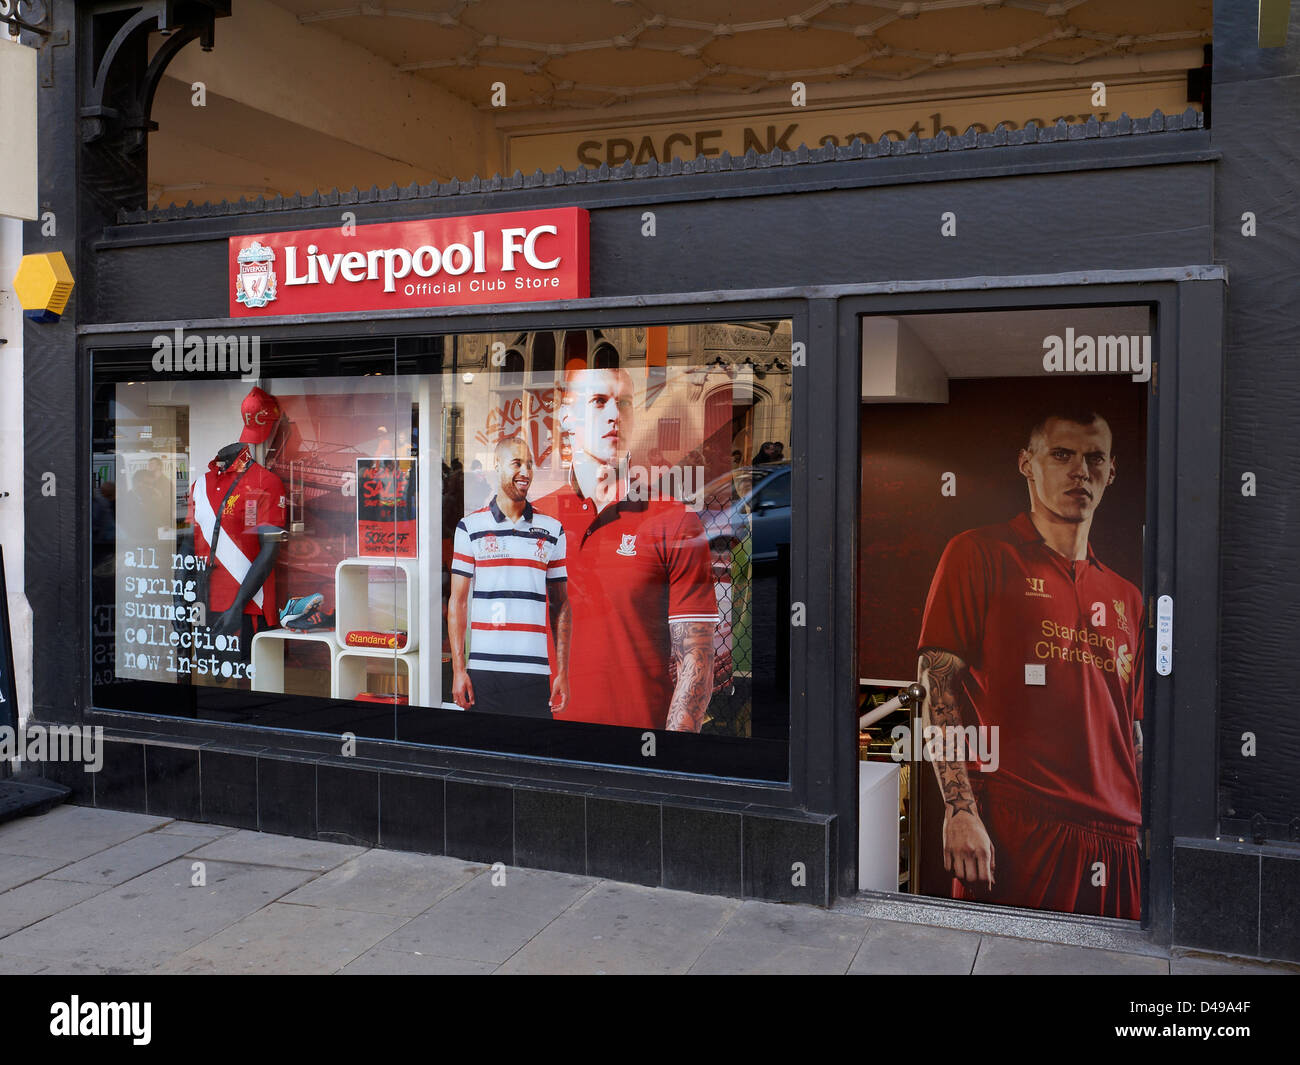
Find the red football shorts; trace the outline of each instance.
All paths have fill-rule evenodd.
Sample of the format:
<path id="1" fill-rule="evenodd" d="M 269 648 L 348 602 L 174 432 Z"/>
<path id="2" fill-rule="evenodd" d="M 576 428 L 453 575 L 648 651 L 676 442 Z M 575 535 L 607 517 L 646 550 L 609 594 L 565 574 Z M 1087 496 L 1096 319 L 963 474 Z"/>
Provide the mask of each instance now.
<path id="1" fill-rule="evenodd" d="M 987 789 L 979 798 L 979 811 L 994 848 L 994 888 L 990 891 L 983 884 L 969 885 L 953 878 L 952 898 L 1059 912 L 1137 920 L 1140 916 L 1140 860 L 1136 826 L 1078 819 L 1076 814 L 1054 808 L 1044 801 Z"/>

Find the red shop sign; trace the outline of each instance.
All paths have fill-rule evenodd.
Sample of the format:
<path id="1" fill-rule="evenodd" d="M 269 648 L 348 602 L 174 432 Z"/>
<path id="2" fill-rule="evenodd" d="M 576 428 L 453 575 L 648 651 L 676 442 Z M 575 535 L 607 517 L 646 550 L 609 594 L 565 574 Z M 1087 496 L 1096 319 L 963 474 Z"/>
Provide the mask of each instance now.
<path id="1" fill-rule="evenodd" d="M 578 208 L 555 209 L 365 225 L 242 236 L 228 239 L 230 316 L 237 317 L 514 303 L 528 301 L 585 298 L 589 295 L 588 212 Z"/>

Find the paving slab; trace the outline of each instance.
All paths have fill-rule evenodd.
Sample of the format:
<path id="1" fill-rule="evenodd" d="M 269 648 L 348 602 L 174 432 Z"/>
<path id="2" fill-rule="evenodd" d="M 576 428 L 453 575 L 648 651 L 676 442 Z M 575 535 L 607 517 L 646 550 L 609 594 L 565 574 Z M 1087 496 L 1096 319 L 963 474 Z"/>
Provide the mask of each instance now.
<path id="1" fill-rule="evenodd" d="M 10 953 L 0 949 L 0 975 L 32 975 L 52 972 L 49 960 Z"/>
<path id="2" fill-rule="evenodd" d="M 0 942 L 0 949 L 46 958 L 74 970 L 81 966 L 110 966 L 138 972 L 153 968 L 270 903 L 312 878 L 308 871 L 209 861 L 205 865 L 206 884 L 192 886 L 191 858 L 183 858 L 107 890 L 79 883 L 42 880 L 26 886 L 48 891 L 77 891 L 99 893 Z"/>
<path id="3" fill-rule="evenodd" d="M 497 969 L 496 963 L 476 961 L 403 951 L 398 951 L 377 947 L 367 952 L 345 966 L 339 971 L 341 975 L 489 975 Z"/>
<path id="4" fill-rule="evenodd" d="M 155 972 L 188 973 L 320 975 L 335 972 L 370 949 L 407 920 L 396 916 L 275 902 L 242 919 L 159 966 Z"/>
<path id="5" fill-rule="evenodd" d="M 782 944 L 767 941 L 734 937 L 724 938 L 720 936 L 712 941 L 687 972 L 693 975 L 843 975 L 853 958 L 853 949 L 828 949 L 788 943 Z"/>
<path id="6" fill-rule="evenodd" d="M 181 820 L 167 822 L 155 831 L 159 833 L 173 833 L 190 836 L 199 836 L 213 839 L 236 833 L 239 829 L 229 826 Z"/>
<path id="7" fill-rule="evenodd" d="M 6 938 L 59 912 L 94 896 L 103 889 L 94 885 L 38 879 L 22 885 L 0 895 L 0 949 L 23 953 L 22 949 Z M 41 950 L 28 950 L 27 953 L 40 957 L 44 956 Z"/>
<path id="8" fill-rule="evenodd" d="M 77 806 L 63 805 L 43 815 L 17 820 L 0 825 L 0 853 L 78 860 L 163 825 L 168 819 L 139 814 Z"/>
<path id="9" fill-rule="evenodd" d="M 741 937 L 745 939 L 781 945 L 791 945 L 836 950 L 848 950 L 850 960 L 872 922 L 868 918 L 855 915 L 839 914 L 810 906 L 764 902 L 751 900 L 743 903 L 729 918 L 719 934 L 720 938 Z"/>
<path id="10" fill-rule="evenodd" d="M 46 879 L 74 881 L 109 886 L 116 886 L 173 860 L 208 843 L 209 838 L 154 832 L 140 835 L 50 873 Z"/>
<path id="11" fill-rule="evenodd" d="M 502 966 L 501 973 L 683 973 L 688 971 L 742 903 L 738 900 L 602 881 L 577 903 L 550 923 Z"/>
<path id="12" fill-rule="evenodd" d="M 849 974 L 891 974 L 970 975 L 982 939 L 978 933 L 909 923 L 873 919 L 849 970 Z"/>
<path id="13" fill-rule="evenodd" d="M 973 969 L 975 975 L 1016 974 L 1045 975 L 1068 974 L 1096 975 L 1127 974 L 1168 975 L 1168 959 L 1128 954 L 1106 950 L 1048 943 L 1007 937 L 983 935 Z"/>
<path id="14" fill-rule="evenodd" d="M 493 884 L 494 873 L 486 872 L 452 892 L 390 936 L 381 946 L 386 949 L 500 964 L 513 955 L 559 915 L 585 895 L 598 882 L 590 877 L 527 869 L 507 869 L 505 885 Z"/>
<path id="15" fill-rule="evenodd" d="M 1169 967 L 1171 975 L 1300 975 L 1300 967 L 1285 964 L 1253 961 L 1247 959 L 1193 955 L 1175 955 L 1170 958 Z"/>
<path id="16" fill-rule="evenodd" d="M 485 871 L 484 866 L 449 857 L 380 850 L 371 850 L 346 862 L 286 896 L 283 902 L 412 917 L 419 915 L 439 900 Z"/>
<path id="17" fill-rule="evenodd" d="M 212 842 L 194 852 L 193 857 L 202 860 L 213 860 L 324 872 L 364 853 L 368 848 L 264 833 L 248 830 L 239 830 Z"/>
<path id="18" fill-rule="evenodd" d="M 67 860 L 62 858 L 37 857 L 8 854 L 0 851 L 0 893 L 41 877 L 68 864 Z"/>

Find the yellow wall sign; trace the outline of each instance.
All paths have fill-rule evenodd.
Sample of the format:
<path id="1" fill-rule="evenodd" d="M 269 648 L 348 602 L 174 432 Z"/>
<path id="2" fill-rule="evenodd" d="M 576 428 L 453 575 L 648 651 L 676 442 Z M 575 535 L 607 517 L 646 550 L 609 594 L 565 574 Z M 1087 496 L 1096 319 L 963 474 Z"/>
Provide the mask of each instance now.
<path id="1" fill-rule="evenodd" d="M 904 141 L 912 133 L 925 140 L 943 131 L 954 137 L 973 125 L 983 133 L 1001 124 L 1015 130 L 1032 121 L 1043 127 L 1062 119 L 1072 123 L 1094 115 L 1103 122 L 1126 112 L 1133 118 L 1146 116 L 1158 108 L 1167 113 L 1181 113 L 1188 107 L 1185 78 L 1107 87 L 1105 106 L 1092 106 L 1094 91 L 1090 83 L 1076 89 L 1041 91 L 936 100 L 912 103 L 810 111 L 801 108 L 737 119 L 668 123 L 540 134 L 513 134 L 508 141 L 508 171 L 583 167 L 616 166 L 720 155 L 724 150 L 740 156 L 752 148 L 761 155 L 775 149 L 794 150 L 804 143 L 812 150 L 828 144 L 847 146 L 855 137 L 874 142 L 883 136 Z"/>

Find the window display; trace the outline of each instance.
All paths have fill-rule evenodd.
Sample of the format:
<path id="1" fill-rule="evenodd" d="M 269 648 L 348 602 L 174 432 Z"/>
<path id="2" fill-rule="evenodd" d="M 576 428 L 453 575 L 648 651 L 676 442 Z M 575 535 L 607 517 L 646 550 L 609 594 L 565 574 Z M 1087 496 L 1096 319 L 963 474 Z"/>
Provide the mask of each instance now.
<path id="1" fill-rule="evenodd" d="M 257 384 L 219 373 L 145 370 L 138 353 L 100 354 L 95 362 L 97 501 L 94 515 L 96 652 L 113 664 L 97 673 L 98 705 L 329 730 L 435 742 L 445 714 L 676 731 L 740 739 L 786 740 L 785 649 L 777 645 L 790 537 L 791 326 L 775 321 L 402 338 L 384 348 L 373 341 L 263 343 Z M 401 713 L 385 724 L 375 712 Z"/>

